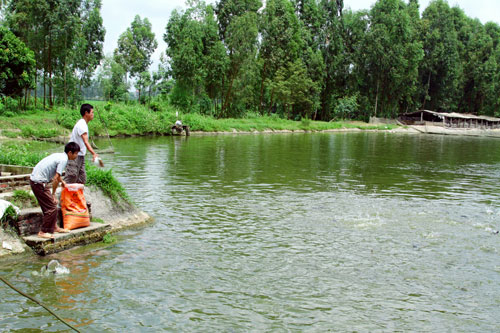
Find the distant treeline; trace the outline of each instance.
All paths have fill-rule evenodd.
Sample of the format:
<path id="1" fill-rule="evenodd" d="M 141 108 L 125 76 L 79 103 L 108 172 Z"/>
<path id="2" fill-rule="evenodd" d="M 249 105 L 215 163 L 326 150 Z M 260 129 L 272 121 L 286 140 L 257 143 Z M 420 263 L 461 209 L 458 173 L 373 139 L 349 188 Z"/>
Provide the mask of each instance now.
<path id="1" fill-rule="evenodd" d="M 171 12 L 163 38 L 168 46 L 157 69 L 150 73 L 151 55 L 157 46 L 150 22 L 137 16 L 120 38 L 113 56 L 102 58 L 104 31 L 100 14 L 101 0 L 6 0 L 3 7 L 2 49 L 16 36 L 26 48 L 26 69 L 17 89 L 7 89 L 11 83 L 0 82 L 1 95 L 6 96 L 25 96 L 34 85 L 30 78 L 49 89 L 43 96 L 55 96 L 58 101 L 65 103 L 81 99 L 84 88 L 105 99 L 124 100 L 130 98 L 128 91 L 132 81 L 142 102 L 155 98 L 166 99 L 175 107 L 220 117 L 239 117 L 250 111 L 266 114 L 276 114 L 289 119 L 309 118 L 326 121 L 336 118 L 366 119 L 370 116 L 392 117 L 421 108 L 449 112 L 461 112 L 492 116 L 500 114 L 500 26 L 492 21 L 483 25 L 479 20 L 470 18 L 458 7 L 450 7 L 445 0 L 433 0 L 420 16 L 418 0 L 378 0 L 370 10 L 353 11 L 345 9 L 343 0 L 220 0 L 213 6 L 199 0 L 189 1 L 187 10 Z"/>

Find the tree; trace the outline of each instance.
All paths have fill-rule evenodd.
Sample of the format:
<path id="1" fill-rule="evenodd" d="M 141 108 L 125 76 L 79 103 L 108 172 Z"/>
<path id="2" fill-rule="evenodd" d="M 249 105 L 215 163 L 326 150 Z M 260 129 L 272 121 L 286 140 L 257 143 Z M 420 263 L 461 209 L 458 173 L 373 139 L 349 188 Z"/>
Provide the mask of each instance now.
<path id="1" fill-rule="evenodd" d="M 277 72 L 274 79 L 269 84 L 273 92 L 276 96 L 277 101 L 281 102 L 285 114 L 287 118 L 290 118 L 290 113 L 294 117 L 298 116 L 306 118 L 310 118 L 315 102 L 314 97 L 318 89 L 319 91 L 318 83 L 312 81 L 307 72 L 307 67 L 303 64 L 301 59 L 297 59 L 293 63 L 291 62 L 280 68 Z M 294 107 L 301 104 L 302 108 L 296 114 L 294 108 Z"/>
<path id="2" fill-rule="evenodd" d="M 370 27 L 366 35 L 365 44 L 366 61 L 364 65 L 366 87 L 373 104 L 374 116 L 381 115 L 387 117 L 393 117 L 406 109 L 408 102 L 415 94 L 418 74 L 418 67 L 423 56 L 422 46 L 416 37 L 416 31 L 411 23 L 411 19 L 405 3 L 400 0 L 378 0 L 370 12 Z"/>
<path id="3" fill-rule="evenodd" d="M 270 82 L 278 70 L 287 64 L 295 62 L 299 57 L 303 48 L 303 44 L 299 22 L 292 5 L 289 0 L 268 0 L 263 12 L 260 31 L 261 37 L 261 44 L 259 52 L 259 57 L 262 62 L 261 81 L 259 110 L 262 110 L 264 97 L 265 81 Z M 272 108 L 274 100 L 273 90 L 271 90 L 269 101 L 269 107 Z"/>
<path id="4" fill-rule="evenodd" d="M 122 101 L 128 99 L 128 85 L 126 82 L 126 70 L 111 56 L 107 56 L 98 70 L 97 78 L 103 92 L 105 99 L 109 100 L 113 100 Z"/>
<path id="5" fill-rule="evenodd" d="M 24 43 L 5 27 L 0 27 L 0 95 L 3 97 L 10 96 L 14 97 L 21 96 L 24 88 L 32 88 L 33 86 L 35 66 L 34 54 Z"/>
<path id="6" fill-rule="evenodd" d="M 196 8 L 192 8 L 182 13 L 174 10 L 171 15 L 164 35 L 164 39 L 168 46 L 166 53 L 170 60 L 172 77 L 176 80 L 175 93 L 172 97 L 172 101 L 175 105 L 190 109 L 194 101 L 196 93 L 203 87 L 204 79 L 203 48 L 203 29 L 202 24 L 196 17 Z"/>
<path id="7" fill-rule="evenodd" d="M 220 116 L 226 116 L 232 97 L 232 91 L 234 83 L 239 74 L 242 67 L 248 59 L 255 59 L 257 36 L 258 32 L 257 25 L 257 14 L 249 11 L 240 16 L 233 18 L 226 30 L 225 42 L 229 55 L 228 71 L 226 77 L 227 81 Z"/>
<path id="8" fill-rule="evenodd" d="M 462 69 L 460 61 L 459 50 L 459 43 L 453 21 L 452 11 L 448 4 L 442 0 L 437 0 L 432 2 L 425 10 L 422 15 L 422 36 L 424 56 L 420 69 L 420 85 L 422 88 L 419 98 L 421 102 L 421 107 L 439 111 L 457 111 L 457 98 Z"/>
<path id="9" fill-rule="evenodd" d="M 87 86 L 90 82 L 92 76 L 103 57 L 103 46 L 105 31 L 102 18 L 100 14 L 101 0 L 83 0 L 81 8 L 81 27 L 78 32 L 75 54 L 75 67 L 79 74 L 79 89 L 81 92 L 82 86 Z"/>
<path id="10" fill-rule="evenodd" d="M 129 74 L 133 77 L 138 77 L 143 72 L 147 70 L 151 63 L 151 55 L 158 46 L 155 36 L 151 29 L 151 24 L 147 18 L 141 19 L 139 15 L 136 15 L 130 27 L 125 32 L 120 35 L 117 48 L 114 52 L 116 59 Z"/>

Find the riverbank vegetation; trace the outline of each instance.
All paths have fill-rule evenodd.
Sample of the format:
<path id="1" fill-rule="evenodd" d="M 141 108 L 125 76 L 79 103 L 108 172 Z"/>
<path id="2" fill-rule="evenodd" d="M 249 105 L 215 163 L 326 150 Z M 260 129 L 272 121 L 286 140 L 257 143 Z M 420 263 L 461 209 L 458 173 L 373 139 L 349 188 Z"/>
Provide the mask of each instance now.
<path id="1" fill-rule="evenodd" d="M 211 116 L 197 113 L 188 113 L 180 112 L 167 102 L 142 105 L 138 103 L 91 102 L 95 107 L 95 116 L 89 127 L 91 137 L 100 136 L 137 135 L 156 134 L 165 135 L 171 133 L 171 127 L 178 118 L 190 127 L 191 131 L 213 132 L 225 132 L 242 131 L 246 132 L 270 130 L 306 130 L 315 131 L 346 128 L 375 129 L 390 129 L 396 126 L 388 125 L 374 126 L 359 122 L 342 121 L 332 122 L 314 121 L 307 119 L 296 121 L 284 119 L 275 114 L 263 116 L 254 112 L 248 112 L 241 118 L 233 118 L 217 119 Z M 11 138 L 43 139 L 64 136 L 68 136 L 74 125 L 81 116 L 75 108 L 59 106 L 50 111 L 36 110 L 30 110 L 17 113 L 8 117 L 0 116 L 0 136 Z M 18 147 L 12 146 L 8 150 L 23 150 L 22 146 Z"/>
<path id="2" fill-rule="evenodd" d="M 281 128 L 280 120 L 294 120 L 309 119 L 327 121 L 345 119 L 367 120 L 371 116 L 394 118 L 400 114 L 422 108 L 447 112 L 460 112 L 493 116 L 498 115 L 500 103 L 500 26 L 494 22 L 483 23 L 469 17 L 458 7 L 452 7 L 444 0 L 434 0 L 421 12 L 418 0 L 379 0 L 369 9 L 354 11 L 344 8 L 344 1 L 308 0 L 219 0 L 212 4 L 191 0 L 185 10 L 175 10 L 165 17 L 165 32 L 162 37 L 168 45 L 157 68 L 150 70 L 151 56 L 158 44 L 148 19 L 137 16 L 120 36 L 114 54 L 104 58 L 102 47 L 105 33 L 100 12 L 101 0 L 51 1 L 6 0 L 2 2 L 2 25 L 0 51 L 15 47 L 19 58 L 17 70 L 12 69 L 13 59 L 2 61 L 1 93 L 0 114 L 17 113 L 19 109 L 40 108 L 58 109 L 57 105 L 76 105 L 89 97 L 113 101 L 112 114 L 101 111 L 111 130 L 118 135 L 167 131 L 175 108 L 182 111 L 186 121 L 196 129 L 214 131 L 256 127 Z M 143 107 L 136 107 L 143 120 L 136 123 L 133 117 L 120 119 L 120 111 L 127 109 L 116 103 L 134 99 L 156 111 L 165 108 L 159 113 L 143 113 Z M 218 119 L 241 118 L 241 122 L 216 122 L 198 115 Z M 67 129 L 66 116 L 57 119 Z M 253 124 L 245 126 L 245 119 L 252 119 Z M 127 133 L 119 132 L 118 128 L 127 128 Z"/>
<path id="3" fill-rule="evenodd" d="M 15 140 L 9 140 L 0 142 L 0 164 L 19 165 L 33 167 L 42 159 L 48 155 L 46 143 Z M 112 174 L 112 170 L 99 168 L 88 163 L 86 167 L 88 185 L 93 185 L 99 188 L 109 197 L 115 202 L 124 201 L 130 203 L 130 199 L 122 185 Z M 24 191 L 18 191 L 14 193 L 14 201 L 20 203 L 31 199 L 25 195 Z M 56 144 L 51 145 L 61 148 L 61 146 Z M 58 152 L 63 151 L 59 148 Z M 56 149 L 53 146 L 51 150 Z"/>

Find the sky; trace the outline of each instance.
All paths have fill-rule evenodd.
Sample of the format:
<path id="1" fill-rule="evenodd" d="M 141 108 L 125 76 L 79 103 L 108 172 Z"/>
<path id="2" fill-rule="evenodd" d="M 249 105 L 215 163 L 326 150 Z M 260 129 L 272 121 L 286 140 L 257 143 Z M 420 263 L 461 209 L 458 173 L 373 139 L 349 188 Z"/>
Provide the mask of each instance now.
<path id="1" fill-rule="evenodd" d="M 152 56 L 153 64 L 150 69 L 155 70 L 160 58 L 160 54 L 165 52 L 167 46 L 163 39 L 163 35 L 171 13 L 174 9 L 181 10 L 186 8 L 185 2 L 181 0 L 103 0 L 102 3 L 101 13 L 106 31 L 104 46 L 105 55 L 112 54 L 117 45 L 117 41 L 119 37 L 130 25 L 136 15 L 140 15 L 141 19 L 148 18 L 152 25 L 152 29 L 158 42 L 158 47 Z M 449 6 L 457 6 L 464 10 L 465 14 L 472 18 L 478 18 L 483 24 L 489 21 L 493 21 L 500 24 L 500 1 L 496 0 L 448 0 Z M 376 0 L 344 0 L 344 7 L 354 10 L 367 9 L 371 8 Z M 423 11 L 428 5 L 431 0 L 419 0 L 420 10 Z M 207 3 L 215 3 L 215 0 L 208 0 Z"/>

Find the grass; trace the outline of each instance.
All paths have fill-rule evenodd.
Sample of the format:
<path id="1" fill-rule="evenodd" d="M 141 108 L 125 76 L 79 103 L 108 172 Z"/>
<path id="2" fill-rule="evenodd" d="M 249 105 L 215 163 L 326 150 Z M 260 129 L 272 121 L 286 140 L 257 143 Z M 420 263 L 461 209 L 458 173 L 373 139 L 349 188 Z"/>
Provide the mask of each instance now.
<path id="1" fill-rule="evenodd" d="M 93 222 L 97 223 L 101 223 L 102 224 L 106 222 L 104 220 L 100 218 L 92 217 L 90 221 Z"/>
<path id="2" fill-rule="evenodd" d="M 26 166 L 35 166 L 38 162 L 49 154 L 47 151 L 43 151 L 43 147 L 47 147 L 47 143 L 31 142 L 26 142 L 16 140 L 12 141 L 7 141 L 0 143 L 0 164 L 4 164 Z"/>
<path id="3" fill-rule="evenodd" d="M 274 114 L 262 116 L 254 112 L 248 112 L 246 117 L 237 119 L 232 118 L 224 119 L 218 119 L 196 113 L 184 113 L 165 103 L 155 103 L 159 110 L 153 111 L 145 105 L 135 103 L 131 104 L 94 101 L 90 103 L 94 106 L 94 119 L 89 125 L 90 136 L 104 136 L 108 133 L 112 136 L 125 135 L 170 134 L 171 127 L 176 120 L 176 112 L 179 112 L 179 119 L 185 124 L 190 126 L 191 131 L 214 132 L 223 132 L 242 131 L 246 132 L 270 130 L 303 130 L 316 131 L 346 128 L 356 128 L 370 130 L 383 130 L 395 128 L 395 125 L 383 125 L 375 126 L 360 122 L 343 121 L 331 122 L 315 121 L 307 119 L 296 121 L 283 119 Z M 4 136 L 40 139 L 61 136 L 68 136 L 74 125 L 81 117 L 77 108 L 57 106 L 53 111 L 28 111 L 8 117 L 4 116 L 0 117 L 0 127 Z M 16 130 L 21 132 L 16 134 Z"/>
<path id="4" fill-rule="evenodd" d="M 130 203 L 130 199 L 128 195 L 122 185 L 112 174 L 112 170 L 104 170 L 96 167 L 92 165 L 86 165 L 87 181 L 87 185 L 93 185 L 101 189 L 104 193 L 106 195 L 112 199 L 112 201 L 117 202 L 123 200 Z"/>
<path id="5" fill-rule="evenodd" d="M 109 233 L 106 233 L 103 237 L 102 243 L 109 244 L 117 242 L 117 237 Z"/>
<path id="6" fill-rule="evenodd" d="M 22 209 L 24 208 L 37 207 L 38 205 L 37 199 L 34 196 L 34 195 L 27 191 L 23 190 L 14 190 L 11 202 L 16 206 Z"/>
<path id="7" fill-rule="evenodd" d="M 18 215 L 14 208 L 10 205 L 9 205 L 2 216 L 0 216 L 0 223 L 2 228 L 5 229 L 8 227 L 8 220 L 17 220 Z"/>

